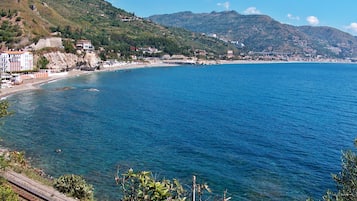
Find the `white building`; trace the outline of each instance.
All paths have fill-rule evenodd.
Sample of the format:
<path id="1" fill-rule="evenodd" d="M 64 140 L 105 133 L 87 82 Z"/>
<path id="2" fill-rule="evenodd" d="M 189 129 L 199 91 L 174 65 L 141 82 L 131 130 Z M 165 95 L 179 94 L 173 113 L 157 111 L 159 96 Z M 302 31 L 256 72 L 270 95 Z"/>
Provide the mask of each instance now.
<path id="1" fill-rule="evenodd" d="M 28 52 L 16 51 L 8 51 L 4 52 L 0 52 L 0 70 L 3 72 L 15 72 L 28 71 L 33 70 L 33 57 L 32 53 Z"/>
<path id="2" fill-rule="evenodd" d="M 78 42 L 77 40 L 76 47 L 79 50 L 90 51 L 94 51 L 95 49 L 90 40 L 79 40 Z"/>

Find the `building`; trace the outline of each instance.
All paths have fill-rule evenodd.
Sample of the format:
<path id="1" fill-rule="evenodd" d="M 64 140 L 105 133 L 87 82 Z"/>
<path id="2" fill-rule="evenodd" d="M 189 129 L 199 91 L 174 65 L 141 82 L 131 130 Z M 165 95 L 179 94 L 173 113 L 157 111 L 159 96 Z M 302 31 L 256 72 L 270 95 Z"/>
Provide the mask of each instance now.
<path id="1" fill-rule="evenodd" d="M 32 53 L 28 52 L 18 51 L 6 51 L 0 53 L 0 67 L 1 72 L 14 72 L 29 71 L 33 70 L 33 57 Z"/>
<path id="2" fill-rule="evenodd" d="M 76 46 L 77 50 L 92 51 L 96 50 L 95 49 L 90 40 L 78 40 L 76 44 Z"/>
<path id="3" fill-rule="evenodd" d="M 233 50 L 228 50 L 227 53 L 227 57 L 228 59 L 232 59 L 234 57 L 234 53 Z"/>

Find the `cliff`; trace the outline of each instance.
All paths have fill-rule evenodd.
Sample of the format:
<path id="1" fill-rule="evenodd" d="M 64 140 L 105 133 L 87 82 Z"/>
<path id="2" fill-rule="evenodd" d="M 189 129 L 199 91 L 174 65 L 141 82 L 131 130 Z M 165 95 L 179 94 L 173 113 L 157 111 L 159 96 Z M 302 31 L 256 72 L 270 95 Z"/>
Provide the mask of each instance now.
<path id="1" fill-rule="evenodd" d="M 61 51 L 55 51 L 57 52 L 53 52 L 45 53 L 44 55 L 49 62 L 47 66 L 47 68 L 51 69 L 56 72 L 62 71 L 63 70 L 76 68 L 78 63 L 86 63 L 88 67 L 93 67 L 97 66 L 97 65 L 100 60 L 98 56 L 94 53 L 87 53 L 83 56 L 79 56 L 74 54 L 59 52 Z"/>

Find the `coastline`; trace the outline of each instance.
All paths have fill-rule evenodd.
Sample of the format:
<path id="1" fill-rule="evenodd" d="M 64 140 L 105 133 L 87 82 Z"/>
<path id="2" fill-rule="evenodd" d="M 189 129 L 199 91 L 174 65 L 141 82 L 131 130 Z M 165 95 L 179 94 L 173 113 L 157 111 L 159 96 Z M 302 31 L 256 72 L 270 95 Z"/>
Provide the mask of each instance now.
<path id="1" fill-rule="evenodd" d="M 131 64 L 129 65 L 117 67 L 111 67 L 111 68 L 98 71 L 89 72 L 85 71 L 72 71 L 68 73 L 69 74 L 61 77 L 51 77 L 47 79 L 43 79 L 33 80 L 33 82 L 31 83 L 25 83 L 27 84 L 31 84 L 31 86 L 35 88 L 32 88 L 28 89 L 28 90 L 37 89 L 43 84 L 62 79 L 65 79 L 70 78 L 74 76 L 80 76 L 89 74 L 96 73 L 111 71 L 116 71 L 134 69 L 141 68 L 160 67 L 166 67 L 169 65 L 155 65 L 153 66 L 145 64 L 140 64 L 142 65 L 136 64 Z M 246 64 L 255 64 L 251 62 L 247 63 L 243 63 Z M 271 64 L 271 62 L 270 62 L 266 62 L 264 63 Z M 234 64 L 232 63 L 224 63 L 227 64 Z M 21 92 L 23 90 L 21 90 L 17 92 Z M 292 62 L 288 62 L 286 63 L 290 63 Z M 298 63 L 302 63 L 304 62 L 300 62 Z M 313 63 L 315 62 L 310 62 Z M 20 86 L 15 86 L 18 87 Z"/>
<path id="2" fill-rule="evenodd" d="M 31 90 L 35 90 L 39 89 L 41 85 L 51 82 L 59 80 L 66 79 L 73 77 L 85 75 L 94 73 L 107 72 L 123 70 L 127 70 L 145 68 L 169 67 L 181 66 L 180 65 L 174 64 L 168 64 L 160 62 L 161 63 L 157 62 L 158 63 L 152 63 L 148 64 L 144 63 L 133 63 L 117 66 L 110 67 L 99 70 L 93 71 L 83 71 L 77 70 L 69 71 L 67 74 L 63 75 L 58 75 L 54 74 L 54 75 L 47 78 L 36 78 L 29 80 L 23 80 L 25 81 L 21 84 L 19 85 L 15 85 L 11 86 L 13 87 L 0 89 L 0 99 L 7 99 L 5 98 L 14 94 Z"/>
<path id="3" fill-rule="evenodd" d="M 18 93 L 31 90 L 35 90 L 39 89 L 42 84 L 45 84 L 53 81 L 71 78 L 72 77 L 85 75 L 93 73 L 108 72 L 115 71 L 136 69 L 145 68 L 171 67 L 181 66 L 184 64 L 177 64 L 167 63 L 160 61 L 149 63 L 130 63 L 119 65 L 115 65 L 98 70 L 94 71 L 87 71 L 73 70 L 68 72 L 64 75 L 58 75 L 54 74 L 47 78 L 36 78 L 29 80 L 25 80 L 22 84 L 18 85 L 14 85 L 10 88 L 6 88 L 0 89 L 0 99 L 4 99 L 8 96 Z M 262 61 L 240 60 L 233 60 L 229 61 L 223 60 L 219 60 L 214 63 L 205 64 L 208 65 L 212 65 L 246 64 L 271 64 L 302 63 L 331 63 L 352 64 L 357 64 L 357 63 L 338 61 Z"/>

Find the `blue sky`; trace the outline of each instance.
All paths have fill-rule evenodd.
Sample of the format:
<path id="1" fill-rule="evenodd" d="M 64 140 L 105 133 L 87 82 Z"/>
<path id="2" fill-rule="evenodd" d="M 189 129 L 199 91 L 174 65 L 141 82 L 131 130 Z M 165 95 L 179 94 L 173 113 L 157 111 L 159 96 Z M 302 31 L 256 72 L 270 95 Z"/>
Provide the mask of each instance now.
<path id="1" fill-rule="evenodd" d="M 357 0 L 271 0 L 149 0 L 107 0 L 117 7 L 136 14 L 137 16 L 146 17 L 156 14 L 168 14 L 183 11 L 191 11 L 195 13 L 205 13 L 215 11 L 234 10 L 241 14 L 261 14 L 268 15 L 277 20 L 283 23 L 294 25 L 331 26 L 350 33 L 357 36 Z"/>

